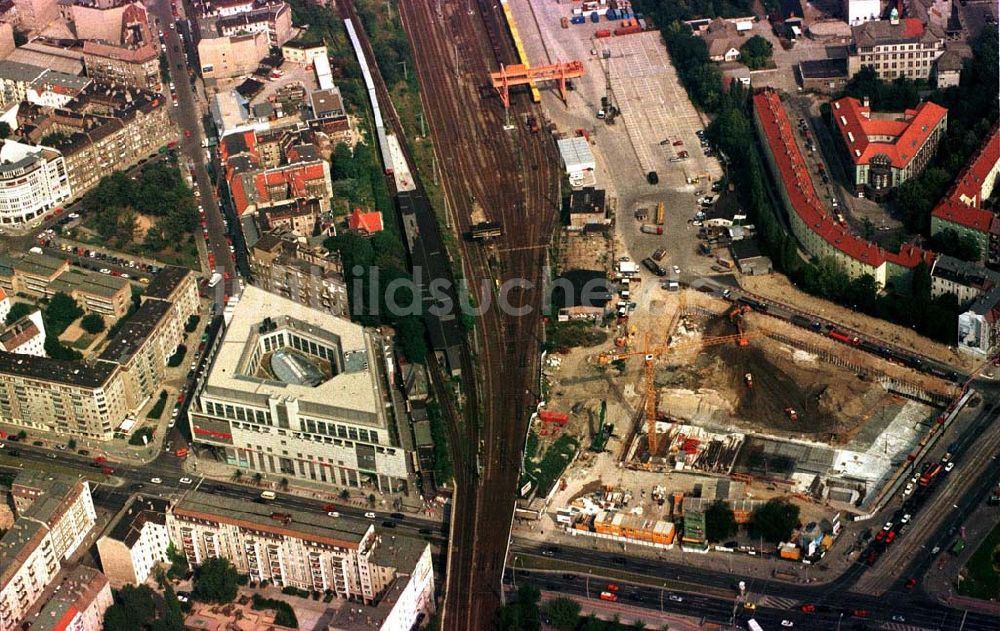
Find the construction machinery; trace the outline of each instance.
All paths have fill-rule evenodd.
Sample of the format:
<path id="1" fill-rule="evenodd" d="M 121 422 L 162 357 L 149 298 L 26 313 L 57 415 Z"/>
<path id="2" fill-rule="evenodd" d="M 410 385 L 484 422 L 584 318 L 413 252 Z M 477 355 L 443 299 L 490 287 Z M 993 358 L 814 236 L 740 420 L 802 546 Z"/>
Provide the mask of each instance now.
<path id="1" fill-rule="evenodd" d="M 685 350 L 695 350 L 710 346 L 732 343 L 737 343 L 750 334 L 744 334 L 702 338 L 701 340 L 673 345 L 666 344 L 651 346 L 647 338 L 646 347 L 643 351 L 625 352 L 610 351 L 601 353 L 598 357 L 598 365 L 606 365 L 617 361 L 639 356 L 643 357 L 644 361 L 645 383 L 645 397 L 644 414 L 647 426 L 648 451 L 651 457 L 656 456 L 658 445 L 658 438 L 656 433 L 657 413 L 657 394 L 654 381 L 655 372 L 654 367 L 656 358 L 664 356 L 670 353 Z"/>
<path id="2" fill-rule="evenodd" d="M 601 97 L 601 108 L 597 114 L 597 118 L 604 120 L 606 124 L 610 125 L 614 124 L 615 120 L 620 113 L 619 107 L 617 107 L 612 85 L 610 73 L 610 50 L 604 50 L 605 63 L 602 63 L 602 69 L 605 75 L 606 83 L 606 94 Z"/>
<path id="3" fill-rule="evenodd" d="M 729 314 L 729 319 L 737 328 L 739 337 L 738 341 L 738 345 L 742 347 L 747 346 L 749 342 L 746 333 L 743 322 L 743 316 L 753 310 L 751 306 L 744 304 L 736 304 Z"/>
<path id="4" fill-rule="evenodd" d="M 491 73 L 491 83 L 493 88 L 497 90 L 502 100 L 505 110 L 509 110 L 510 104 L 510 88 L 515 86 L 530 85 L 540 81 L 557 81 L 562 101 L 566 101 L 566 80 L 584 76 L 584 67 L 581 61 L 574 61 L 530 68 L 522 64 L 502 65 L 500 71 Z"/>

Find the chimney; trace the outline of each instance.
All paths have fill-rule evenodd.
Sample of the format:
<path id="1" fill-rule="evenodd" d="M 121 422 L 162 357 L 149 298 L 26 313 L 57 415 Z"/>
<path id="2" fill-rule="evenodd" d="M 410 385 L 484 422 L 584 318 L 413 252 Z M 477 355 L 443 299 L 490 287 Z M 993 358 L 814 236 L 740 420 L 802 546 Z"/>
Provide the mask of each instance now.
<path id="1" fill-rule="evenodd" d="M 870 107 L 870 101 L 869 96 L 865 95 L 862 101 L 863 107 L 868 108 Z"/>

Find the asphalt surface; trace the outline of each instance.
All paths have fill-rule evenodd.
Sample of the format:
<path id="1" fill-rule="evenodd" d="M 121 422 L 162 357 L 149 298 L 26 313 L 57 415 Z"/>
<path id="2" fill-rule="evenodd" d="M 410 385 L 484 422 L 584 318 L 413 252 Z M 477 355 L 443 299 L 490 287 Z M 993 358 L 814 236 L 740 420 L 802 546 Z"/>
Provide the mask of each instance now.
<path id="1" fill-rule="evenodd" d="M 205 165 L 204 149 L 201 145 L 204 135 L 201 122 L 202 115 L 194 96 L 190 80 L 188 57 L 185 53 L 185 44 L 179 39 L 177 29 L 170 29 L 170 24 L 174 22 L 169 0 L 155 0 L 147 5 L 150 11 L 159 19 L 166 45 L 166 54 L 169 62 L 171 78 L 175 86 L 179 107 L 172 107 L 175 120 L 182 131 L 178 145 L 183 154 L 187 156 L 193 166 L 192 175 L 201 195 L 199 202 L 204 208 L 207 223 L 208 237 L 207 244 L 210 252 L 214 253 L 216 269 L 229 274 L 230 278 L 218 286 L 225 286 L 225 294 L 233 295 L 233 287 L 236 282 L 235 265 L 230 251 L 227 230 L 213 186 Z M 217 308 L 221 309 L 220 298 L 216 292 Z M 185 132 L 190 132 L 189 138 Z"/>
<path id="2" fill-rule="evenodd" d="M 131 493 L 150 494 L 178 498 L 186 492 L 195 489 L 212 494 L 251 502 L 260 500 L 260 489 L 201 477 L 183 470 L 181 461 L 172 454 L 163 453 L 149 464 L 135 464 L 115 462 L 106 463 L 115 470 L 105 483 L 95 483 L 93 493 L 95 505 L 115 512 L 123 507 Z M 400 518 L 399 513 L 371 510 L 348 505 L 334 504 L 340 519 L 371 521 L 384 531 L 389 529 L 400 534 L 423 538 L 437 545 L 444 542 L 447 532 L 439 521 L 431 521 L 409 515 Z M 18 451 L 18 460 L 35 463 L 42 467 L 54 462 L 61 466 L 77 469 L 81 475 L 86 473 L 93 478 L 101 477 L 99 467 L 93 466 L 93 457 L 69 452 L 54 451 L 21 442 L 8 442 L 2 453 L 13 449 Z M 313 513 L 327 513 L 327 503 L 279 492 L 270 504 L 283 512 L 298 511 Z M 370 512 L 376 514 L 373 520 L 364 515 Z M 182 478 L 191 479 L 189 484 L 180 483 Z M 153 478 L 161 479 L 161 483 L 152 483 Z M 179 435 L 173 434 L 174 440 L 180 440 Z"/>

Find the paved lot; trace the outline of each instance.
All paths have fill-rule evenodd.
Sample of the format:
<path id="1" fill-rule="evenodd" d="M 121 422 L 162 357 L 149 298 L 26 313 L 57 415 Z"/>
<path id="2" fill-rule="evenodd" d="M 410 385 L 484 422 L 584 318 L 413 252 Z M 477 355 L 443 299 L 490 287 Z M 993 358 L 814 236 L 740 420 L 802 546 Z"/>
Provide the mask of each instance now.
<path id="1" fill-rule="evenodd" d="M 694 109 L 679 81 L 658 32 L 600 39 L 593 38 L 595 31 L 614 26 L 613 22 L 588 23 L 561 29 L 559 19 L 570 14 L 571 4 L 564 2 L 530 3 L 526 0 L 510 1 L 530 63 L 536 65 L 577 59 L 583 62 L 587 74 L 574 82 L 575 89 L 568 93 L 568 103 L 563 105 L 555 88 L 545 84 L 541 86 L 545 113 L 560 133 L 571 135 L 576 129 L 585 130 L 590 136 L 597 166 L 597 187 L 606 189 L 617 200 L 616 233 L 616 252 L 638 260 L 662 246 L 669 250 L 661 264 L 681 267 L 683 280 L 710 274 L 711 259 L 697 255 L 696 230 L 688 222 L 697 210 L 695 192 L 709 187 L 709 181 L 688 185 L 686 177 L 705 172 L 715 180 L 723 173 L 718 161 L 703 156 L 694 131 L 705 127 L 709 120 Z M 655 209 L 660 201 L 666 203 L 667 213 L 663 236 L 642 234 L 634 217 L 637 208 Z M 606 89 L 605 62 L 623 115 L 611 126 L 595 117 Z M 632 299 L 642 303 L 648 291 L 663 297 L 657 282 L 646 282 Z M 668 158 L 685 148 L 691 157 L 688 161 L 671 163 Z M 657 185 L 647 184 L 646 173 L 656 169 L 660 181 Z M 610 50 L 611 58 L 603 60 L 598 50 Z M 684 147 L 672 147 L 674 139 L 682 139 Z M 659 143 L 669 137 L 672 143 L 662 147 Z"/>

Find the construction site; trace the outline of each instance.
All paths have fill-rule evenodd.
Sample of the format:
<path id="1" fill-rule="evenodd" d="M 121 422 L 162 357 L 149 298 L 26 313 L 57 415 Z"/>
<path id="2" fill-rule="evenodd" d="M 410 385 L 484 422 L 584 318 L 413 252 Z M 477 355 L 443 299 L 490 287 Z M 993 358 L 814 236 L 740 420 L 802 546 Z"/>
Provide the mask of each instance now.
<path id="1" fill-rule="evenodd" d="M 738 523 L 748 518 L 754 507 L 775 496 L 799 503 L 803 521 L 829 523 L 839 514 L 862 513 L 891 473 L 934 427 L 941 405 L 956 392 L 951 384 L 842 345 L 817 331 L 806 330 L 741 304 L 690 289 L 671 294 L 652 286 L 652 297 L 630 317 L 606 326 L 608 343 L 549 357 L 543 374 L 548 384 L 549 400 L 532 425 L 532 448 L 525 468 L 529 474 L 548 461 L 547 450 L 553 447 L 565 472 L 522 497 L 522 505 L 555 516 L 566 528 L 645 541 L 650 545 L 670 547 L 661 520 L 672 521 L 690 511 L 702 511 L 714 500 L 724 500 L 735 509 Z M 646 526 L 628 525 L 621 514 L 641 521 Z M 624 528 L 645 533 L 614 535 Z M 611 527 L 602 520 L 619 520 Z"/>

